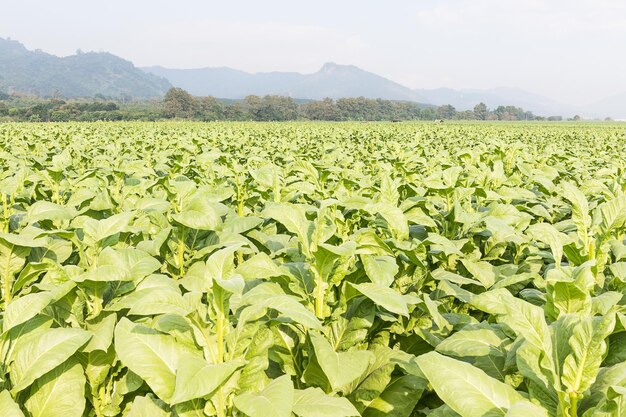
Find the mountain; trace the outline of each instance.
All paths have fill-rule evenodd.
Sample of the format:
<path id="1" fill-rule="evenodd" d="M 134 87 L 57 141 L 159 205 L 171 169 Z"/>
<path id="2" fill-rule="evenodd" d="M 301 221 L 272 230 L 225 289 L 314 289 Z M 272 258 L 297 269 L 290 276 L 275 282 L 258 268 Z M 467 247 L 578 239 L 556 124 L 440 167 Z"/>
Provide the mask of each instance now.
<path id="1" fill-rule="evenodd" d="M 172 86 L 168 81 L 140 70 L 130 62 L 109 53 L 81 53 L 66 57 L 59 57 L 40 51 L 29 51 L 20 43 L 13 40 L 0 38 L 0 91 L 30 94 L 45 97 L 49 97 L 58 94 L 68 98 L 83 97 L 92 97 L 97 94 L 117 98 L 123 95 L 128 95 L 138 98 L 160 97 Z"/>
<path id="2" fill-rule="evenodd" d="M 477 103 L 484 102 L 490 109 L 502 105 L 513 105 L 543 115 L 574 115 L 576 110 L 548 98 L 519 89 L 503 87 L 485 90 L 457 90 L 446 88 L 413 90 L 383 77 L 351 65 L 340 65 L 333 63 L 327 63 L 317 72 L 310 74 L 288 72 L 250 73 L 225 67 L 193 69 L 170 69 L 158 66 L 142 68 L 146 72 L 168 79 L 174 86 L 182 88 L 194 95 L 236 99 L 240 99 L 248 95 L 265 95 L 269 94 L 284 95 L 302 99 L 312 99 L 354 97 L 380 98 L 384 99 L 413 101 L 421 103 L 437 105 L 451 104 L 459 110 L 471 110 Z"/>
<path id="3" fill-rule="evenodd" d="M 317 73 L 305 74 L 291 72 L 250 73 L 230 68 L 174 69 L 155 67 L 142 68 L 147 72 L 168 79 L 174 86 L 182 88 L 194 95 L 206 96 L 210 95 L 222 98 L 239 99 L 251 94 L 258 95 L 277 94 L 303 99 L 314 99 L 350 97 L 362 97 L 425 102 L 424 97 L 408 88 L 383 77 L 351 65 L 340 65 L 333 63 L 326 63 Z"/>
<path id="4" fill-rule="evenodd" d="M 614 119 L 626 120 L 626 92 L 621 92 L 584 107 L 581 113 L 597 117 L 610 117 Z"/>
<path id="5" fill-rule="evenodd" d="M 445 88 L 433 89 L 418 89 L 414 91 L 423 97 L 428 102 L 437 105 L 451 104 L 458 110 L 471 110 L 478 103 L 483 102 L 490 108 L 495 108 L 501 105 L 505 106 L 512 105 L 532 111 L 536 114 L 545 115 L 572 115 L 577 112 L 573 107 L 565 105 L 548 98 L 516 88 L 499 87 L 501 88 L 485 89 L 486 90 L 475 89 L 467 89 L 457 90 Z"/>

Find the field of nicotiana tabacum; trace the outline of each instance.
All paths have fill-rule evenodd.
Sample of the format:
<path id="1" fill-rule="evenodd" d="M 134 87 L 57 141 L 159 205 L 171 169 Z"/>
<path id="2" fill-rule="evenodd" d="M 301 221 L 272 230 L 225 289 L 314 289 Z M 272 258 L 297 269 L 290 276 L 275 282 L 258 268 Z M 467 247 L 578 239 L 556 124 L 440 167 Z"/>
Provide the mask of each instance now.
<path id="1" fill-rule="evenodd" d="M 427 416 L 433 417 L 626 416 L 626 127 L 613 124 L 328 124 L 180 123 L 78 124 L 0 124 L 0 277 L 1 281 L 0 410 L 1 417 L 180 417 L 225 416 L 274 417 Z"/>

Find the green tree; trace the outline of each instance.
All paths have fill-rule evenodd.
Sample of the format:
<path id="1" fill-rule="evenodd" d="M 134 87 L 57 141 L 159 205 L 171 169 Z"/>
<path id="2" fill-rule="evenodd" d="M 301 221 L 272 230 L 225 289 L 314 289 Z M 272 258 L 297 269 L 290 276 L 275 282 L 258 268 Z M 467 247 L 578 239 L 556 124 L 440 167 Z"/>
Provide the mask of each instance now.
<path id="1" fill-rule="evenodd" d="M 163 101 L 163 110 L 165 117 L 172 118 L 191 118 L 195 115 L 198 105 L 196 99 L 186 91 L 180 88 L 171 88 L 166 94 Z"/>
<path id="2" fill-rule="evenodd" d="M 485 103 L 481 102 L 475 106 L 473 110 L 474 114 L 474 118 L 477 120 L 487 120 L 489 113 L 489 111 Z"/>
<path id="3" fill-rule="evenodd" d="M 317 100 L 308 102 L 302 106 L 302 110 L 305 117 L 310 120 L 325 120 L 327 121 L 338 120 L 339 118 L 338 110 L 333 100 L 329 98 L 324 99 L 319 101 Z"/>
<path id="4" fill-rule="evenodd" d="M 437 118 L 442 119 L 454 119 L 456 116 L 456 110 L 454 106 L 447 104 L 449 105 L 444 105 L 437 108 Z"/>

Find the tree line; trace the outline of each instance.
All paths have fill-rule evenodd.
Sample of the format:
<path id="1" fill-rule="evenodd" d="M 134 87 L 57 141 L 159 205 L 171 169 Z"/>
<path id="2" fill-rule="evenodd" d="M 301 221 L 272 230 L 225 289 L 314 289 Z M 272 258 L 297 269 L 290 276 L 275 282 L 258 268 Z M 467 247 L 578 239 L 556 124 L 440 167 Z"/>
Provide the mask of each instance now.
<path id="1" fill-rule="evenodd" d="M 421 120 L 500 120 L 505 121 L 528 120 L 562 120 L 561 116 L 543 117 L 515 106 L 500 106 L 491 110 L 483 103 L 479 103 L 471 110 L 460 111 L 451 105 L 433 106 L 410 102 L 363 98 L 365 97 L 315 100 L 296 100 L 290 97 L 273 95 L 261 96 L 250 95 L 241 100 L 224 100 L 213 97 L 196 97 L 179 88 L 171 88 L 161 100 L 132 102 L 108 101 L 102 96 L 89 100 L 42 99 L 9 95 L 0 95 L 0 121 L 93 121 L 181 119 L 203 121 L 278 121 L 301 120 L 336 121 L 398 121 Z"/>
<path id="2" fill-rule="evenodd" d="M 251 95 L 240 101 L 225 102 L 212 97 L 195 97 L 181 88 L 171 88 L 163 99 L 163 111 L 166 118 L 208 120 L 246 120 L 269 121 L 306 120 L 333 121 L 395 121 L 418 120 L 503 120 L 507 121 L 524 120 L 561 120 L 561 116 L 544 117 L 535 115 L 531 112 L 515 106 L 499 106 L 491 111 L 484 103 L 477 104 L 473 110 L 457 111 L 453 105 L 431 106 L 411 102 L 364 98 L 364 97 L 299 101 L 289 97 L 273 95 L 259 96 Z"/>

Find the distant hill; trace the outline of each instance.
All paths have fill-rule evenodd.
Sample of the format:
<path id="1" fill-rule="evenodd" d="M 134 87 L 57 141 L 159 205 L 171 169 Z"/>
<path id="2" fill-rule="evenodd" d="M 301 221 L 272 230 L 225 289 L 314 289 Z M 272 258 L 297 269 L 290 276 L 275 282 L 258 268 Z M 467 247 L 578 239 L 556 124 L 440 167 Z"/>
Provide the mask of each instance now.
<path id="1" fill-rule="evenodd" d="M 614 119 L 626 120 L 626 92 L 622 92 L 596 102 L 590 105 L 586 106 L 582 109 L 581 113 L 599 117 L 610 117 Z"/>
<path id="2" fill-rule="evenodd" d="M 597 102 L 582 106 L 566 105 L 545 97 L 516 88 L 470 89 L 457 90 L 448 88 L 428 89 L 411 89 L 386 78 L 352 65 L 325 64 L 316 72 L 308 74 L 289 72 L 250 73 L 226 67 L 191 69 L 171 69 L 158 66 L 143 68 L 137 68 L 129 61 L 108 53 L 80 53 L 66 57 L 58 57 L 38 50 L 30 52 L 18 41 L 0 38 L 0 92 L 33 94 L 42 97 L 51 97 L 59 94 L 66 98 L 91 97 L 100 94 L 110 98 L 126 96 L 143 99 L 163 96 L 167 90 L 173 86 L 180 87 L 197 96 L 212 96 L 222 99 L 241 99 L 248 95 L 284 95 L 299 100 L 352 97 L 376 98 L 416 102 L 425 105 L 438 105 L 451 104 L 459 111 L 472 109 L 477 104 L 483 101 L 491 110 L 501 105 L 521 107 L 538 115 L 560 115 L 568 117 L 578 114 L 583 117 L 626 119 L 626 91 Z"/>
<path id="3" fill-rule="evenodd" d="M 458 110 L 471 110 L 478 103 L 483 102 L 490 108 L 495 108 L 501 105 L 505 106 L 510 105 L 523 108 L 532 111 L 536 114 L 545 115 L 559 115 L 568 116 L 577 112 L 572 106 L 567 106 L 548 98 L 516 88 L 499 87 L 501 88 L 485 89 L 486 90 L 475 89 L 468 89 L 456 90 L 447 88 L 431 89 L 416 89 L 415 92 L 422 96 L 430 103 L 437 105 L 451 104 Z"/>
<path id="4" fill-rule="evenodd" d="M 195 95 L 204 96 L 210 95 L 222 98 L 239 99 L 251 94 L 258 95 L 276 94 L 305 99 L 312 99 L 354 97 L 380 98 L 394 100 L 403 100 L 435 105 L 451 104 L 458 110 L 472 110 L 476 104 L 483 102 L 490 108 L 511 105 L 529 110 L 541 115 L 572 115 L 576 113 L 574 109 L 542 96 L 514 88 L 497 88 L 486 90 L 456 90 L 447 88 L 431 89 L 411 89 L 383 77 L 351 65 L 342 65 L 327 63 L 317 72 L 310 74 L 288 72 L 250 73 L 226 67 L 191 69 L 170 69 L 158 66 L 142 68 L 146 72 L 168 79 L 174 86 L 182 88 Z"/>
<path id="5" fill-rule="evenodd" d="M 210 95 L 222 98 L 239 99 L 251 94 L 258 95 L 276 94 L 305 99 L 314 99 L 350 97 L 360 97 L 425 102 L 424 97 L 408 88 L 383 77 L 351 65 L 342 65 L 327 63 L 317 72 L 310 74 L 303 74 L 292 72 L 249 73 L 225 67 L 194 69 L 171 69 L 160 67 L 142 68 L 147 72 L 168 79 L 174 86 L 182 88 L 195 95 L 205 96 Z"/>
<path id="6" fill-rule="evenodd" d="M 30 51 L 17 41 L 0 38 L 0 91 L 4 91 L 50 97 L 59 94 L 66 98 L 85 97 L 92 97 L 97 94 L 115 98 L 126 95 L 138 98 L 149 98 L 162 96 L 171 86 L 168 81 L 138 69 L 130 62 L 109 53 L 82 53 L 66 57 L 59 57 L 39 51 Z"/>

